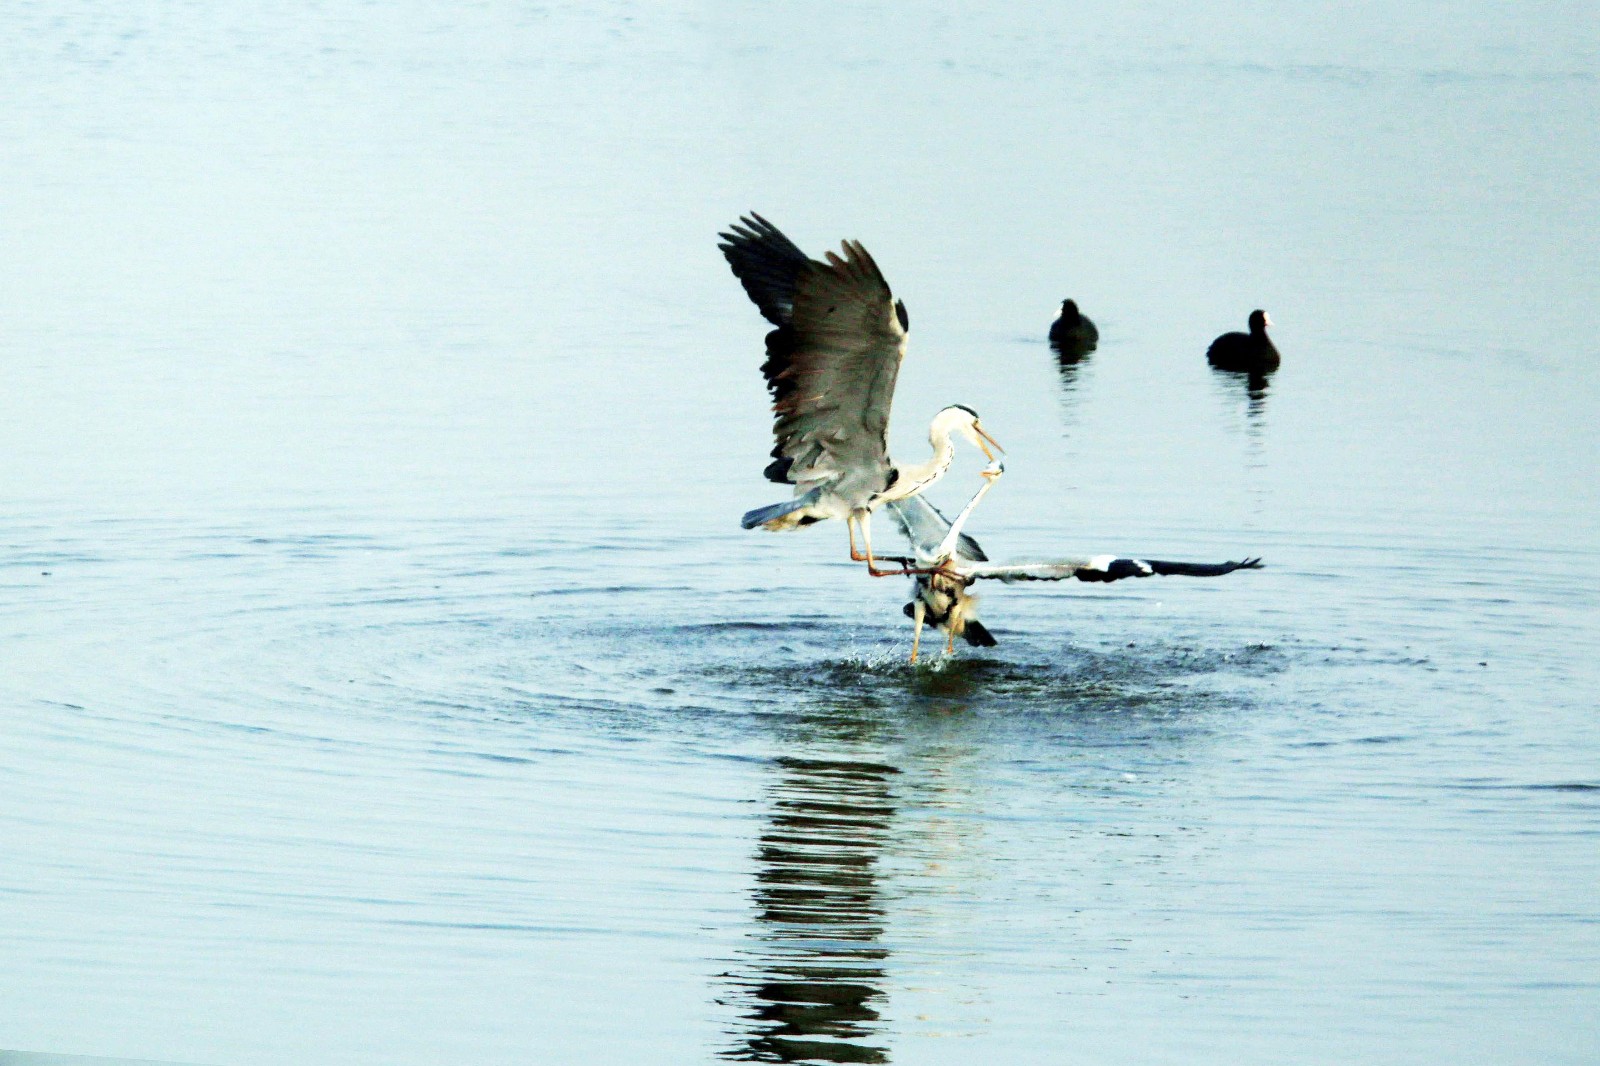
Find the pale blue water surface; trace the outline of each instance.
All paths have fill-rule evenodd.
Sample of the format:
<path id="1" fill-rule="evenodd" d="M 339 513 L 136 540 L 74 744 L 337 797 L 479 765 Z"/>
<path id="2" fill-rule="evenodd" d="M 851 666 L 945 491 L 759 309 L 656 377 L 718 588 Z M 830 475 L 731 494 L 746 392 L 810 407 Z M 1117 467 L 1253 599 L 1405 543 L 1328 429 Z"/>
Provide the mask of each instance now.
<path id="1" fill-rule="evenodd" d="M 1600 22 L 1589 5 L 1146 6 L 1024 4 L 987 16 L 936 5 L 105 3 L 16 3 L 0 14 L 0 387 L 0 846 L 0 1048 L 234 1064 L 610 1061 L 1591 1063 L 1600 1059 L 1600 358 Z M 760 320 L 715 250 L 715 231 L 755 208 L 815 255 L 847 236 L 867 243 L 911 313 L 892 444 L 913 457 L 938 406 L 967 402 L 1008 449 L 1008 471 L 971 526 L 996 557 L 1111 550 L 1207 560 L 1260 554 L 1269 568 L 1220 579 L 989 590 L 982 610 L 1001 645 L 913 671 L 902 580 L 868 580 L 828 525 L 781 537 L 738 530 L 740 512 L 770 501 Z M 1285 365 L 1260 393 L 1205 366 L 1205 344 L 1259 306 L 1271 310 Z M 1100 323 L 1100 350 L 1060 368 L 1042 338 L 1065 295 Z M 960 501 L 981 461 L 964 453 L 937 499 Z"/>

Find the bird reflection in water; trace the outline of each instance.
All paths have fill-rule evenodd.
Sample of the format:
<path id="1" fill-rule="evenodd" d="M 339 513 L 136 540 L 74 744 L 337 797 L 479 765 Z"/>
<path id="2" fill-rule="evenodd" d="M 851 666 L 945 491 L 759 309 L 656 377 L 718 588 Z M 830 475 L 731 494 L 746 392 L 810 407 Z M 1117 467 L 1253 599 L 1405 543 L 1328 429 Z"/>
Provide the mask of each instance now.
<path id="1" fill-rule="evenodd" d="M 1253 438 L 1259 434 L 1264 422 L 1267 395 L 1273 370 L 1234 371 L 1212 366 L 1212 374 L 1229 393 L 1242 393 L 1246 399 L 1246 424 Z"/>
<path id="2" fill-rule="evenodd" d="M 875 1043 L 882 1006 L 886 949 L 881 943 L 884 921 L 877 866 L 895 814 L 889 782 L 897 769 L 873 762 L 787 758 L 775 760 L 780 776 L 769 789 L 770 811 L 759 845 L 754 900 L 758 925 L 750 953 L 756 965 L 749 974 L 734 975 L 744 1019 L 738 1046 L 722 1055 L 727 1059 L 767 1062 L 880 1063 L 889 1061 L 887 1049 Z"/>
<path id="3" fill-rule="evenodd" d="M 1070 396 L 1075 390 L 1078 384 L 1078 379 L 1089 358 L 1087 353 L 1077 352 L 1052 344 L 1051 347 L 1056 357 L 1057 365 L 1063 392 Z"/>
<path id="4" fill-rule="evenodd" d="M 1062 344 L 1052 341 L 1050 347 L 1056 361 L 1064 407 L 1071 412 L 1076 406 L 1076 396 L 1081 384 L 1080 380 L 1086 367 L 1091 364 L 1090 354 L 1094 351 L 1093 343 L 1086 347 L 1070 344 Z"/>

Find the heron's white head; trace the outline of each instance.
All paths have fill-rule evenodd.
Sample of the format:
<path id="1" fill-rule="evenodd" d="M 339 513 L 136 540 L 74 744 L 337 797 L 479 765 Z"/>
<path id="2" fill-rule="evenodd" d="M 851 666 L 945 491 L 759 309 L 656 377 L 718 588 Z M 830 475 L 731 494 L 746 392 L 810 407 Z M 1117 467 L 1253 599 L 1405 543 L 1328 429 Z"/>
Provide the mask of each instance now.
<path id="1" fill-rule="evenodd" d="M 951 436 L 959 434 L 967 439 L 989 459 L 994 462 L 996 450 L 1003 454 L 1004 450 L 981 426 L 977 413 L 964 405 L 957 404 L 944 408 L 935 417 L 932 428 L 934 435 Z"/>

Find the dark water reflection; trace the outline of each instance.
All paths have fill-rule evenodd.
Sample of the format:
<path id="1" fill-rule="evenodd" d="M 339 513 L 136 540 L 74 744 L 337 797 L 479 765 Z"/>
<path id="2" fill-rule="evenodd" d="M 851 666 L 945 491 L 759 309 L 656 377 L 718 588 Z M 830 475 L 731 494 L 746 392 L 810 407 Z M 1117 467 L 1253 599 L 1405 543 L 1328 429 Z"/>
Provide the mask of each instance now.
<path id="1" fill-rule="evenodd" d="M 1224 370 L 1214 366 L 1210 371 L 1232 392 L 1242 392 L 1248 402 L 1247 410 L 1252 421 L 1261 417 L 1267 411 L 1267 389 L 1272 386 L 1272 370 Z"/>
<path id="2" fill-rule="evenodd" d="M 751 972 L 737 977 L 744 1023 L 736 1046 L 722 1057 L 741 1061 L 878 1063 L 889 1061 L 879 1024 L 884 1003 L 884 964 L 889 952 L 882 942 L 885 915 L 877 867 L 896 812 L 889 783 L 898 770 L 883 763 L 842 759 L 779 757 L 774 764 L 777 776 L 768 789 L 769 815 L 759 842 L 753 899 L 758 927 L 752 935 Z"/>
<path id="3" fill-rule="evenodd" d="M 764 792 L 766 812 L 756 844 L 749 892 L 753 922 L 738 958 L 717 981 L 717 999 L 737 1014 L 722 1059 L 755 1062 L 879 1063 L 906 1056 L 904 1023 L 891 1014 L 890 994 L 925 995 L 905 988 L 905 972 L 925 967 L 928 945 L 915 931 L 929 900 L 967 891 L 967 879 L 929 872 L 973 857 L 968 834 L 997 812 L 969 795 L 959 763 L 973 751 L 1021 743 L 1064 764 L 1072 761 L 1058 746 L 1118 752 L 1119 765 L 1134 765 L 1207 735 L 1207 720 L 1219 709 L 1241 714 L 1247 703 L 1238 692 L 1208 692 L 1200 679 L 1224 668 L 1232 677 L 1277 673 L 1277 655 L 1265 647 L 1222 653 L 1152 647 L 1133 658 L 1103 658 L 1081 650 L 1054 664 L 957 659 L 929 669 L 847 662 L 739 675 L 762 690 L 781 694 L 791 708 L 806 708 L 807 693 L 826 688 L 833 698 L 777 721 L 777 740 L 788 753 L 771 760 Z M 928 868 L 910 875 L 892 859 L 909 853 L 927 857 Z M 921 903 L 905 906 L 906 878 L 934 877 L 915 892 Z M 961 818 L 940 816 L 951 805 L 967 808 Z"/>
<path id="4" fill-rule="evenodd" d="M 1098 348 L 1097 340 L 1083 337 L 1068 337 L 1061 340 L 1053 340 L 1048 343 L 1062 366 L 1074 364 L 1085 359 Z"/>
<path id="5" fill-rule="evenodd" d="M 1260 428 L 1265 415 L 1267 394 L 1269 390 L 1273 371 L 1234 371 L 1211 367 L 1212 373 L 1228 392 L 1242 394 L 1246 401 L 1245 410 L 1248 424 L 1254 429 Z"/>
<path id="6" fill-rule="evenodd" d="M 1051 343 L 1051 348 L 1056 358 L 1057 369 L 1064 397 L 1070 400 L 1075 394 L 1080 384 L 1079 380 L 1082 370 L 1089 361 L 1089 353 L 1093 351 L 1092 344 L 1087 350 L 1081 351 Z"/>

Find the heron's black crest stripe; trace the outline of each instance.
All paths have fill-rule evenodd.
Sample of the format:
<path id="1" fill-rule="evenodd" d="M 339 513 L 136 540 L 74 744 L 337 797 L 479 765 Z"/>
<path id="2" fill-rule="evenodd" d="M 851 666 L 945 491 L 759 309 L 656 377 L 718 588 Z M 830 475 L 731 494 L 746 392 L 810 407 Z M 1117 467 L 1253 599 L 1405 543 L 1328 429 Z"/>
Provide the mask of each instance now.
<path id="1" fill-rule="evenodd" d="M 976 411 L 969 407 L 963 404 L 953 404 L 951 406 L 967 412 L 975 419 L 979 417 Z"/>

